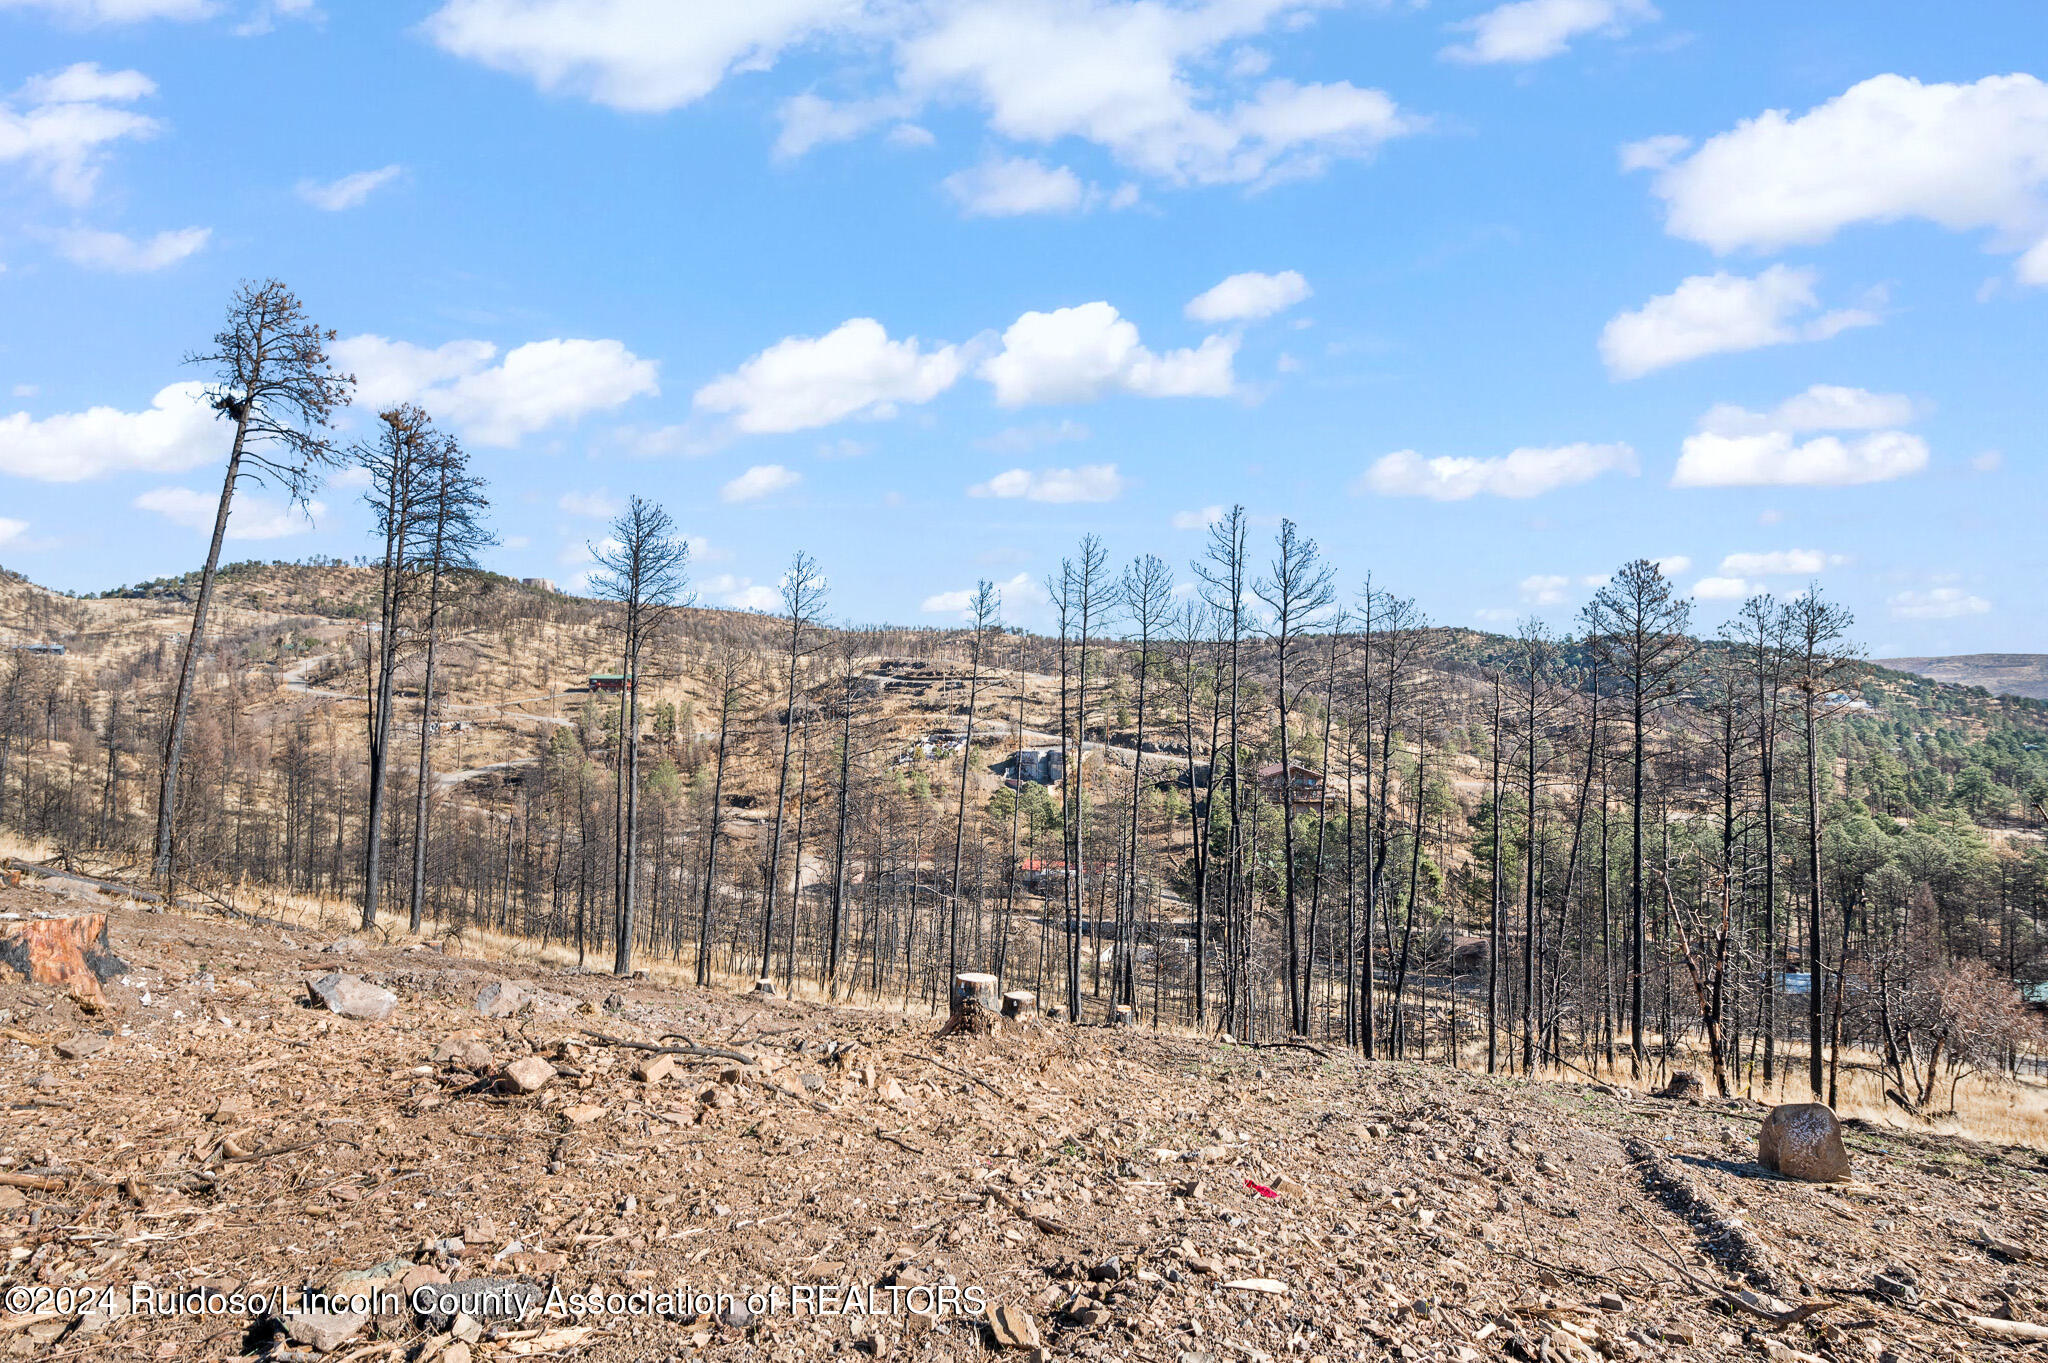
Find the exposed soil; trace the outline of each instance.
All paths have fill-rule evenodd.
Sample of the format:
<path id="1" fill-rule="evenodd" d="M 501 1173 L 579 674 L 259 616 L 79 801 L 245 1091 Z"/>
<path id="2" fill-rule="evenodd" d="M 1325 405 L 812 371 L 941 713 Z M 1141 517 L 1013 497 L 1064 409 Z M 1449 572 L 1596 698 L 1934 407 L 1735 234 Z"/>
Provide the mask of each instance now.
<path id="1" fill-rule="evenodd" d="M 1279 1359 L 2048 1357 L 2048 1343 L 2006 1340 L 1997 1321 L 2048 1322 L 2048 1165 L 2037 1152 L 1851 1126 L 1857 1182 L 1822 1186 L 1780 1180 L 1753 1163 L 1760 1107 L 1665 1100 L 1594 1086 L 1527 1083 L 1285 1047 L 1257 1049 L 1128 1029 L 1009 1025 L 992 1037 L 935 1038 L 941 1020 L 569 973 L 522 975 L 541 996 L 535 1013 L 491 1021 L 473 1001 L 498 968 L 434 951 L 337 945 L 270 924 L 109 907 L 113 950 L 130 964 L 100 1015 L 0 970 L 0 1233 L 5 1287 L 51 1287 L 39 1309 L 0 1313 L 0 1351 L 46 1358 L 139 1359 L 318 1356 L 253 1314 L 126 1315 L 131 1284 L 257 1294 L 357 1279 L 393 1291 L 436 1278 L 516 1278 L 545 1291 L 661 1294 L 779 1292 L 766 1314 L 670 1301 L 666 1315 L 610 1313 L 473 1321 L 388 1310 L 328 1343 L 330 1359 L 967 1357 L 1035 1333 L 1050 1358 Z M 386 1021 L 351 1021 L 308 1005 L 307 978 L 342 969 L 399 995 Z M 651 1083 L 633 1075 L 654 1054 L 596 1040 L 734 1051 L 756 1062 L 684 1054 Z M 535 1094 L 503 1092 L 502 1066 L 538 1052 L 561 1072 Z M 0 889 L 0 911 L 29 915 L 66 907 L 46 891 Z M 836 1315 L 793 1308 L 795 1287 L 838 1290 Z M 88 1303 L 55 1304 L 56 1288 L 113 1287 Z M 57 1046 L 99 1033 L 105 1047 L 71 1060 Z"/>

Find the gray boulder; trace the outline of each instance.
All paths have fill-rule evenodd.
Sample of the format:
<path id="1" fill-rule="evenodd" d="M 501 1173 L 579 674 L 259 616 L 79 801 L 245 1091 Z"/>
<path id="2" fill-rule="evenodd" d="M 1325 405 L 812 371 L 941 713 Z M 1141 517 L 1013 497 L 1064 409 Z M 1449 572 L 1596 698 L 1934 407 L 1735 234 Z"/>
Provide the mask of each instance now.
<path id="1" fill-rule="evenodd" d="M 394 993 L 349 974 L 332 971 L 308 982 L 309 995 L 315 1003 L 340 1016 L 361 1020 L 380 1021 L 388 1017 L 398 1001 Z"/>
<path id="2" fill-rule="evenodd" d="M 447 1330 L 463 1315 L 485 1324 L 518 1323 L 539 1310 L 548 1295 L 540 1285 L 523 1279 L 504 1277 L 483 1277 L 428 1287 L 416 1291 L 413 1299 L 430 1325 L 435 1329 Z"/>
<path id="3" fill-rule="evenodd" d="M 532 1006 L 534 998 L 526 989 L 514 982 L 499 980 L 487 984 L 480 989 L 475 1000 L 476 1009 L 485 1017 L 494 1018 L 511 1017 Z"/>

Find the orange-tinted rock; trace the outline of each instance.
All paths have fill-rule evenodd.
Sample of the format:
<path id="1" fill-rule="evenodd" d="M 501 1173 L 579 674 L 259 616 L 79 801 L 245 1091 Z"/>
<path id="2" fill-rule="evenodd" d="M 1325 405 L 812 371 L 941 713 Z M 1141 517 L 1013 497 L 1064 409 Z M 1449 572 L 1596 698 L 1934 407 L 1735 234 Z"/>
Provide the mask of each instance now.
<path id="1" fill-rule="evenodd" d="M 1820 1103 L 1786 1104 L 1773 1108 L 1759 1130 L 1758 1163 L 1789 1178 L 1818 1182 L 1846 1181 L 1853 1177 L 1851 1162 L 1843 1141 L 1841 1125 L 1830 1107 Z"/>
<path id="2" fill-rule="evenodd" d="M 82 1007 L 95 1011 L 107 1005 L 100 981 L 126 971 L 126 965 L 109 952 L 106 914 L 94 913 L 61 918 L 39 919 L 0 924 L 0 961 L 36 983 L 63 986 Z"/>

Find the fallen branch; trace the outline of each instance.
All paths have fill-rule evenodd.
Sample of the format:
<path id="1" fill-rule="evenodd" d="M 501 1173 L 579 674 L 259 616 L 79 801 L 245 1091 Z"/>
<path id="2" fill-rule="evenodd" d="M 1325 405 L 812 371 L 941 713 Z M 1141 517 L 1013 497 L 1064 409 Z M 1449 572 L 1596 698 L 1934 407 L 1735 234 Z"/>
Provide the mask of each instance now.
<path id="1" fill-rule="evenodd" d="M 1325 1058 L 1330 1058 L 1330 1052 L 1323 1048 L 1307 1041 L 1290 1039 L 1284 1039 L 1264 1042 L 1239 1040 L 1234 1044 L 1253 1049 L 1287 1048 L 1307 1050 Z"/>
<path id="2" fill-rule="evenodd" d="M 0 1186 L 12 1187 L 38 1191 L 63 1191 L 68 1183 L 64 1178 L 44 1177 L 22 1174 L 0 1173 Z"/>
<path id="3" fill-rule="evenodd" d="M 2005 1339 L 2032 1341 L 2048 1341 L 2048 1326 L 2037 1324 L 1958 1313 L 1960 1320 L 1974 1328 Z"/>
<path id="4" fill-rule="evenodd" d="M 580 1034 L 601 1044 L 655 1054 L 663 1054 L 706 1059 L 727 1059 L 751 1066 L 757 1063 L 757 1057 L 736 1051 L 717 1047 L 704 1047 L 693 1045 L 673 1046 L 642 1042 L 612 1036 L 585 1029 Z"/>
<path id="5" fill-rule="evenodd" d="M 235 1164 L 261 1161 L 283 1155 L 300 1152 L 326 1144 L 344 1145 L 361 1150 L 359 1142 L 331 1137 L 323 1137 L 315 1140 L 240 1155 L 228 1154 L 221 1156 L 221 1162 Z"/>
<path id="6" fill-rule="evenodd" d="M 921 1156 L 927 1155 L 928 1151 L 919 1147 L 912 1145 L 895 1134 L 879 1130 L 874 1134 L 877 1139 L 887 1141 L 900 1147 L 911 1153 Z"/>
<path id="7" fill-rule="evenodd" d="M 1008 1100 L 1008 1096 L 987 1081 L 967 1071 L 955 1067 L 921 1053 L 901 1053 L 908 1057 L 924 1061 L 979 1085 L 1000 1099 Z"/>

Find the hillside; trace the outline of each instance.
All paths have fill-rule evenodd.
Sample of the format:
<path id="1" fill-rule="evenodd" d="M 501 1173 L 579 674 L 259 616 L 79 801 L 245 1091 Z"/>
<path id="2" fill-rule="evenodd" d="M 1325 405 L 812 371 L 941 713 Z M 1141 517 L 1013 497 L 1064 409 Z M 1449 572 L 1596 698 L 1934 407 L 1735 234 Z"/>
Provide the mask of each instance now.
<path id="1" fill-rule="evenodd" d="M 1947 684 L 1968 687 L 1981 687 L 1994 694 L 2048 700 L 2048 654 L 1972 654 L 1940 657 L 1897 658 L 1882 660 L 1879 665 L 1926 677 Z"/>
<path id="2" fill-rule="evenodd" d="M 1630 809 L 1631 745 L 1615 692 L 1590 693 L 1580 643 L 1532 652 L 1503 636 L 1425 626 L 1306 640 L 1292 656 L 1284 727 L 1273 641 L 1222 637 L 1200 618 L 1150 653 L 1092 632 L 1088 652 L 1018 631 L 985 639 L 971 757 L 960 752 L 972 682 L 964 631 L 831 627 L 805 630 L 794 706 L 787 695 L 787 622 L 759 614 L 683 609 L 641 665 L 635 887 L 625 890 L 623 704 L 589 679 L 618 669 L 614 608 L 493 578 L 472 584 L 445 618 L 431 725 L 420 722 L 421 649 L 407 648 L 396 671 L 384 803 L 374 807 L 368 731 L 370 569 L 317 564 L 237 566 L 200 671 L 175 830 L 179 887 L 190 899 L 273 916 L 307 905 L 572 950 L 578 963 L 647 961 L 888 1005 L 940 1000 L 962 962 L 1062 985 L 1061 1005 L 1085 1021 L 1148 998 L 1171 1022 L 1259 1039 L 1302 1034 L 1381 1055 L 1508 1050 L 1513 1068 L 1605 1068 L 1628 1028 L 1720 1045 L 1722 1091 L 1758 1096 L 1789 1080 L 1779 1047 L 1804 1042 L 1807 1007 L 1788 995 L 1811 950 L 1857 981 L 1834 1024 L 1830 1071 L 1925 1116 L 1960 1083 L 1973 1095 L 2044 1046 L 2020 999 L 2048 977 L 2048 705 L 1847 661 L 1826 675 L 1814 775 L 1822 794 L 1822 937 L 1811 946 L 1805 753 L 1790 658 L 1775 654 L 1777 767 L 1767 788 L 1753 746 L 1764 729 L 1751 687 L 1729 685 L 1730 645 L 1706 642 L 1645 736 L 1642 806 Z M 0 582 L 14 638 L 68 649 L 0 657 L 0 824 L 23 857 L 131 882 L 150 879 L 160 730 L 185 619 L 180 586 L 80 601 Z M 1087 755 L 1078 780 L 1057 770 L 1063 730 L 1070 756 L 1085 665 Z M 1242 782 L 1211 794 L 1210 773 L 1235 736 Z M 1626 981 L 1631 936 L 1645 944 L 1641 999 Z M 415 782 L 424 734 L 432 734 L 430 787 Z M 1628 855 L 1638 810 L 1646 856 Z"/>

